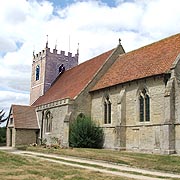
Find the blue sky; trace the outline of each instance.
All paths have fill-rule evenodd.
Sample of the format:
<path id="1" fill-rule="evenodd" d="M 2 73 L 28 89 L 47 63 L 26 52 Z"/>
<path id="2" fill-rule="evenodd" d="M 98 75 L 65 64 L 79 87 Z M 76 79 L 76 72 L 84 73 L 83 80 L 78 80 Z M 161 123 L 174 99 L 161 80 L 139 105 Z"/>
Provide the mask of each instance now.
<path id="1" fill-rule="evenodd" d="M 55 6 L 66 7 L 73 3 L 75 3 L 79 1 L 77 0 L 49 0 L 51 3 L 52 1 Z M 106 4 L 111 7 L 115 7 L 116 5 L 116 1 L 114 0 L 100 0 L 98 1 Z M 82 0 L 78 2 L 83 2 L 83 0 Z M 84 2 L 87 2 L 87 0 L 84 0 Z"/>
<path id="2" fill-rule="evenodd" d="M 180 27 L 180 15 L 179 10 L 180 4 L 180 0 L 148 0 L 144 1 L 140 0 L 98 0 L 81 1 L 73 0 L 53 0 L 49 1 L 45 0 L 7 0 L 1 3 L 0 10 L 0 83 L 4 85 L 0 87 L 0 108 L 8 112 L 11 104 L 29 104 L 29 95 L 31 75 L 31 68 L 33 51 L 38 52 L 45 48 L 46 38 L 47 34 L 49 38 L 49 46 L 52 51 L 56 43 L 58 51 L 65 50 L 67 55 L 68 50 L 75 54 L 79 45 L 79 64 L 97 55 L 113 48 L 117 46 L 119 37 L 124 48 L 127 52 L 174 34 L 179 33 Z"/>

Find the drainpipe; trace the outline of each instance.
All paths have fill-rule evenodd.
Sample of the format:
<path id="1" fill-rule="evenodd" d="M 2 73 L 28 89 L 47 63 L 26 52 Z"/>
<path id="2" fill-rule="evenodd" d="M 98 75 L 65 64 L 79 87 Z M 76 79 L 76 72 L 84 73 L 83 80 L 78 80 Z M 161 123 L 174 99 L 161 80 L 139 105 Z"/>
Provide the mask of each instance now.
<path id="1" fill-rule="evenodd" d="M 44 117 L 44 110 L 42 110 L 42 117 L 41 121 L 42 119 L 41 124 L 41 144 L 42 146 L 43 136 L 43 131 Z"/>

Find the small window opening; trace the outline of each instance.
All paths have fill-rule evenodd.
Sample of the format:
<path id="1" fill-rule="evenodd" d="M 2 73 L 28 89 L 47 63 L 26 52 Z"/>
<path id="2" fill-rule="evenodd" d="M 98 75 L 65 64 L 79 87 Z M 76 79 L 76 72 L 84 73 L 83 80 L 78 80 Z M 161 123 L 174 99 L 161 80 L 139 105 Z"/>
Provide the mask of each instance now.
<path id="1" fill-rule="evenodd" d="M 63 64 L 59 67 L 59 74 L 63 73 L 65 70 L 65 68 Z"/>

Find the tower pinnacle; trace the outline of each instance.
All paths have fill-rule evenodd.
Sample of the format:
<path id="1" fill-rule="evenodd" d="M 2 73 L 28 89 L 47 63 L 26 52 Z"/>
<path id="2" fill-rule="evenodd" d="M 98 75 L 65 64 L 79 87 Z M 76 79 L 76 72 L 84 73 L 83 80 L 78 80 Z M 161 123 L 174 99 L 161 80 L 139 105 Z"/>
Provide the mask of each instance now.
<path id="1" fill-rule="evenodd" d="M 79 42 L 78 44 L 77 51 L 77 55 L 79 55 Z"/>
<path id="2" fill-rule="evenodd" d="M 55 46 L 55 50 L 57 50 L 57 40 L 56 38 Z"/>
<path id="3" fill-rule="evenodd" d="M 48 34 L 47 37 L 46 48 L 48 48 Z"/>
<path id="4" fill-rule="evenodd" d="M 119 45 L 121 45 L 121 39 L 119 37 Z"/>

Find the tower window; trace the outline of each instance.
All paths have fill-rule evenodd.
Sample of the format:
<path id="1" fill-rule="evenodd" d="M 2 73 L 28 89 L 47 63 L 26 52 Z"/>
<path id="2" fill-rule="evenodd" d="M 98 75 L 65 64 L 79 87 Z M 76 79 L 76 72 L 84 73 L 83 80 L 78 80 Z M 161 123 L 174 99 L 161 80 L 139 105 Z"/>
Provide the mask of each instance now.
<path id="1" fill-rule="evenodd" d="M 36 67 L 36 81 L 39 80 L 40 74 L 40 66 L 38 64 Z"/>
<path id="2" fill-rule="evenodd" d="M 140 122 L 149 121 L 150 121 L 150 99 L 149 95 L 148 95 L 146 90 L 144 89 L 140 92 L 139 99 L 139 112 Z"/>
<path id="3" fill-rule="evenodd" d="M 111 122 L 111 103 L 108 95 L 105 99 L 104 104 L 104 124 L 110 124 Z"/>
<path id="4" fill-rule="evenodd" d="M 62 74 L 65 70 L 65 68 L 63 64 L 61 66 L 60 64 L 59 70 L 59 74 Z"/>

